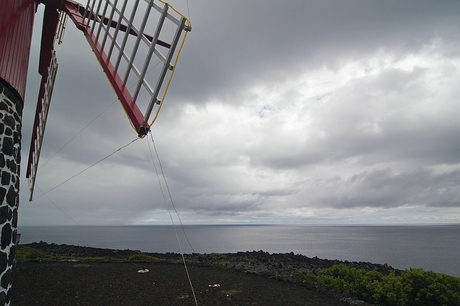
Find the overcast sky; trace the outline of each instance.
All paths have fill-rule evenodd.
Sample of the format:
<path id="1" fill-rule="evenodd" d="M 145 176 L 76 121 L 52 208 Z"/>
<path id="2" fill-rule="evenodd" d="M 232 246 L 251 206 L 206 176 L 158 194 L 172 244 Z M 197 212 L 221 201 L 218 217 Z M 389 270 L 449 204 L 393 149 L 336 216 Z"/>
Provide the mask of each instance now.
<path id="1" fill-rule="evenodd" d="M 167 185 L 158 177 L 150 154 L 154 154 L 156 169 L 161 171 L 150 138 L 141 139 L 110 155 L 136 138 L 114 93 L 83 35 L 69 22 L 63 44 L 56 47 L 59 67 L 44 143 L 33 202 L 28 202 L 27 183 L 22 184 L 19 225 L 72 225 L 171 224 L 168 210 L 173 213 L 167 187 L 184 224 L 271 223 L 316 224 L 381 224 L 460 223 L 460 1 L 308 1 L 174 0 L 173 4 L 191 19 L 193 30 L 188 36 L 168 95 L 152 133 Z M 22 179 L 24 179 L 39 81 L 37 70 L 43 7 L 36 16 L 23 121 Z"/>

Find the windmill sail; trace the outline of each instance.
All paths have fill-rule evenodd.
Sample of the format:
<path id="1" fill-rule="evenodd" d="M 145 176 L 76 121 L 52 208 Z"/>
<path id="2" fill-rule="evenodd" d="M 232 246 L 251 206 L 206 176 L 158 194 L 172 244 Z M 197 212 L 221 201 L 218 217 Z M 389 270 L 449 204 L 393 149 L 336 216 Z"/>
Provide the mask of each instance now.
<path id="1" fill-rule="evenodd" d="M 40 53 L 39 72 L 41 76 L 41 81 L 35 116 L 29 153 L 28 165 L 26 175 L 28 179 L 29 191 L 29 201 L 32 201 L 35 182 L 42 145 L 48 114 L 50 104 L 57 72 L 58 65 L 54 49 L 55 35 L 59 19 L 59 15 L 57 11 L 51 7 L 45 7 Z"/>
<path id="2" fill-rule="evenodd" d="M 167 92 L 186 34 L 191 29 L 189 20 L 167 3 L 161 1 L 147 0 L 129 1 L 89 0 L 85 8 L 70 2 L 64 2 L 63 9 L 77 26 L 83 32 L 117 95 L 134 129 L 141 136 L 145 136 L 158 115 Z"/>
<path id="3" fill-rule="evenodd" d="M 55 11 L 59 10 L 68 15 L 78 29 L 82 31 L 104 71 L 132 125 L 139 137 L 145 136 L 156 119 L 162 106 L 176 67 L 179 56 L 187 34 L 191 29 L 189 20 L 167 3 L 160 0 L 88 0 L 86 7 L 72 0 L 40 0 L 46 5 L 45 14 L 46 19 L 46 10 Z M 44 129 L 46 122 L 47 109 L 51 98 L 52 87 L 46 87 L 50 97 L 40 94 L 33 136 L 29 154 L 28 170 L 26 175 L 29 179 L 30 199 L 32 200 L 35 181 Z M 42 84 L 48 86 L 54 84 L 54 80 L 57 63 L 55 59 L 47 61 L 47 53 L 42 53 L 39 70 L 53 79 L 43 79 Z M 57 27 L 57 20 L 52 22 L 53 28 L 44 29 L 44 37 L 49 38 L 52 32 L 52 45 L 48 40 L 42 39 L 42 50 L 48 50 L 53 54 L 54 35 Z"/>

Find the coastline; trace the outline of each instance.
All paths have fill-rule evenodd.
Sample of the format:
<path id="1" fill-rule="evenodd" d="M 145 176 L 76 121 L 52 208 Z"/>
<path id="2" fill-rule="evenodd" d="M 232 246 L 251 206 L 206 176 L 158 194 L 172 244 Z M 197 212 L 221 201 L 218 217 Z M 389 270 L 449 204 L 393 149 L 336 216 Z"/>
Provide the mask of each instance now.
<path id="1" fill-rule="evenodd" d="M 271 254 L 261 251 L 220 254 L 185 254 L 186 270 L 179 253 L 145 253 L 134 250 L 115 250 L 66 245 L 49 244 L 40 242 L 20 246 L 34 249 L 44 256 L 50 256 L 63 259 L 58 261 L 49 261 L 38 257 L 30 261 L 18 261 L 13 275 L 12 304 L 17 305 L 41 305 L 45 304 L 88 305 L 195 305 L 194 294 L 198 305 L 368 305 L 368 304 L 314 285 L 303 283 L 295 277 L 297 274 L 314 273 L 338 263 L 366 269 L 381 271 L 396 270 L 389 266 L 362 262 L 346 262 L 315 258 L 310 258 L 292 253 L 282 254 Z M 149 273 L 137 273 L 142 269 L 148 269 Z M 194 289 L 190 288 L 189 279 Z"/>
<path id="2" fill-rule="evenodd" d="M 263 250 L 272 253 L 294 253 L 312 257 L 354 261 L 364 261 L 389 265 L 398 269 L 419 268 L 460 277 L 460 266 L 456 264 L 460 250 L 460 225 L 437 226 L 353 226 L 265 225 L 250 226 L 236 225 L 186 225 L 184 231 L 177 231 L 182 244 L 179 248 L 173 225 L 156 225 L 152 226 L 81 226 L 39 227 L 21 228 L 21 244 L 45 241 L 52 243 L 89 246 L 99 248 L 140 250 L 144 252 L 180 252 L 181 247 L 184 253 L 229 253 L 243 251 Z"/>

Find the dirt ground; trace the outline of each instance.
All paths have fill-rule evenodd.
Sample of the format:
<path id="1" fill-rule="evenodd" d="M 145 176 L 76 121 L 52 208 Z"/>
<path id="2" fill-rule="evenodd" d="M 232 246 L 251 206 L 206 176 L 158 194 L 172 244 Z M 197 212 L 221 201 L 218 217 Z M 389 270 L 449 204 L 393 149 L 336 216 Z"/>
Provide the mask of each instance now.
<path id="1" fill-rule="evenodd" d="M 350 305 L 341 301 L 332 293 L 252 274 L 226 269 L 207 267 L 189 266 L 188 270 L 196 299 L 196 304 L 184 265 L 167 263 L 148 263 L 143 267 L 137 264 L 128 262 L 112 263 L 40 262 L 18 262 L 13 275 L 12 306 L 30 305 L 102 305 L 214 305 L 313 305 L 317 306 L 328 305 Z M 137 273 L 142 268 L 150 269 L 148 273 Z"/>

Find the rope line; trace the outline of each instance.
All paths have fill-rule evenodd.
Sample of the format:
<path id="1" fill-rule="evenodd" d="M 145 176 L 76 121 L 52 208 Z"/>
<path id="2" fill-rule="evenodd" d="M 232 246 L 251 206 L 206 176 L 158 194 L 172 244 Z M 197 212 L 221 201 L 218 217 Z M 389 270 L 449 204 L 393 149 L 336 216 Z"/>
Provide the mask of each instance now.
<path id="1" fill-rule="evenodd" d="M 139 139 L 140 138 L 137 138 L 131 141 L 127 144 L 119 148 L 113 152 L 96 162 L 79 172 L 67 179 L 60 183 L 54 187 L 45 192 L 41 195 L 36 198 L 37 199 L 49 193 L 50 192 L 66 183 L 76 177 L 103 161 L 116 153 L 130 145 Z"/>
<path id="2" fill-rule="evenodd" d="M 165 194 L 164 194 L 160 179 L 160 175 L 154 162 L 152 151 L 150 147 L 150 142 L 149 145 L 149 150 L 153 165 L 155 169 L 159 183 L 161 192 L 164 200 L 167 207 L 168 211 L 174 230 L 177 242 L 179 247 L 182 260 L 184 267 L 188 280 L 194 299 L 196 306 L 198 306 L 198 304 L 192 281 L 191 280 L 184 254 L 180 240 L 177 231 L 169 206 L 167 206 L 167 202 Z M 185 237 L 193 252 L 195 252 L 185 232 L 185 230 L 178 212 L 174 204 L 171 194 L 170 189 L 165 177 L 163 169 L 154 140 L 151 130 L 149 132 L 155 153 L 160 167 L 162 177 L 166 187 L 169 197 L 172 206 L 178 218 Z"/>
<path id="3" fill-rule="evenodd" d="M 39 165 L 38 170 L 42 167 L 47 163 L 62 150 L 80 134 L 87 128 L 103 115 L 104 113 L 118 101 L 119 101 L 118 96 L 111 104 L 107 106 L 104 110 L 85 126 L 78 132 L 67 142 L 57 151 L 48 159 L 41 165 Z M 159 65 L 161 61 L 159 61 L 146 73 L 148 74 L 157 66 Z M 135 86 L 141 81 L 139 80 L 133 84 L 128 88 L 131 89 Z M 134 126 L 130 119 L 128 120 L 132 128 L 135 130 Z M 128 118 L 129 119 L 129 117 L 123 107 L 121 108 L 124 110 L 125 114 Z"/>
<path id="4" fill-rule="evenodd" d="M 40 164 L 39 169 L 45 165 L 47 163 L 56 155 L 62 150 L 71 142 L 80 134 L 93 123 L 101 116 L 114 104 L 119 100 L 117 99 L 116 99 L 106 108 L 98 115 L 84 127 L 78 132 L 68 141 L 57 151 L 48 159 L 41 165 Z"/>
<path id="5" fill-rule="evenodd" d="M 152 131 L 149 131 L 154 149 L 160 168 L 163 179 L 167 189 L 169 198 L 170 198 L 171 204 L 173 208 L 175 213 L 177 216 L 181 227 L 185 238 L 193 253 L 194 252 L 195 252 L 194 248 L 189 240 L 179 214 L 176 208 L 171 194 L 170 189 L 165 177 L 161 161 L 158 154 L 153 136 L 151 132 Z M 157 171 L 155 164 L 154 163 L 155 171 Z M 162 188 L 160 183 L 160 190 Z M 149 150 L 150 148 L 150 143 L 149 145 Z M 153 156 L 152 159 L 153 161 Z"/>
<path id="6" fill-rule="evenodd" d="M 38 190 L 43 193 L 41 194 L 46 197 L 48 200 L 49 201 L 65 215 L 70 219 L 76 224 L 79 226 L 81 226 L 81 224 L 80 224 L 73 218 L 62 209 L 52 200 L 37 186 Z"/>

